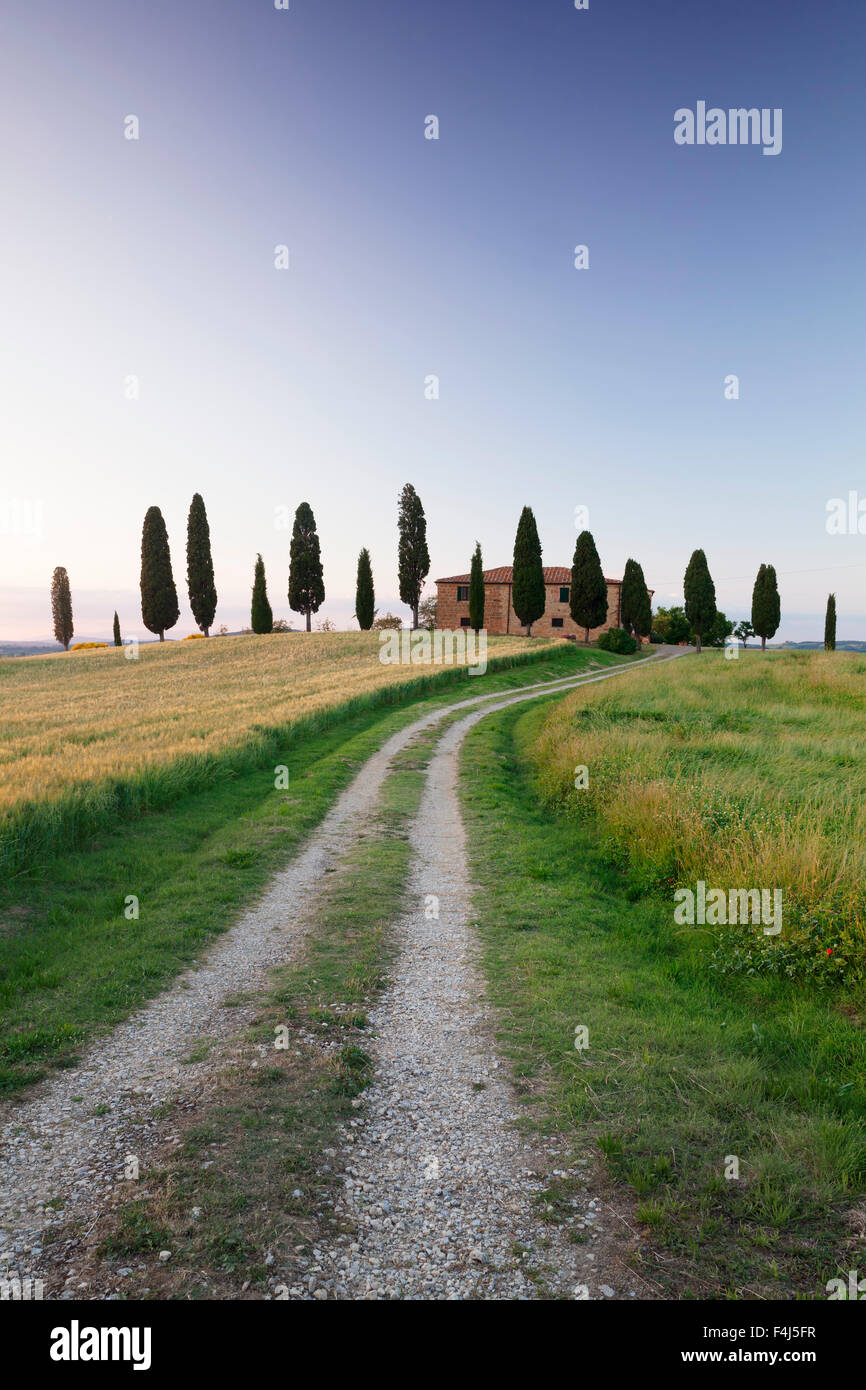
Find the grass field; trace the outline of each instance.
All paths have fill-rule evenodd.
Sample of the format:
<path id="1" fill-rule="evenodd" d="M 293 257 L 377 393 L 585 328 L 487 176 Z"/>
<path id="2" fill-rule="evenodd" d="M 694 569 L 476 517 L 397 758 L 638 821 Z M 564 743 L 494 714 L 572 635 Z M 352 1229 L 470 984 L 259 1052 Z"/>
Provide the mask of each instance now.
<path id="1" fill-rule="evenodd" d="M 796 812 L 785 770 L 824 812 L 820 833 L 828 846 L 849 834 L 856 809 L 845 800 L 836 761 L 853 749 L 856 658 L 836 674 L 819 658 L 797 657 L 729 669 L 725 658 L 689 659 L 629 680 L 489 716 L 468 736 L 463 759 L 462 794 L 477 913 L 491 995 L 500 1015 L 499 1041 L 514 1069 L 527 1127 L 561 1134 L 576 1156 L 596 1154 L 593 1194 L 608 1202 L 640 1237 L 632 1271 L 639 1294 L 667 1298 L 825 1298 L 825 1281 L 866 1261 L 866 1002 L 861 984 L 837 977 L 832 989 L 815 989 L 812 978 L 716 971 L 699 932 L 676 929 L 669 900 L 641 889 L 615 856 L 599 847 L 624 820 L 608 819 L 607 806 L 642 804 L 650 823 L 640 827 L 640 860 L 655 871 L 675 849 L 690 872 L 711 874 L 674 808 L 659 824 L 662 858 L 653 856 L 654 807 L 667 808 L 672 785 L 681 787 L 699 820 L 693 833 L 713 856 L 713 876 L 730 877 L 726 854 L 741 864 L 752 850 L 753 818 L 741 849 L 729 826 L 719 823 L 720 849 L 708 835 L 710 810 L 688 789 L 682 770 L 688 765 L 719 816 L 726 791 L 742 790 L 723 754 L 737 759 L 755 818 L 763 797 L 770 832 Z M 566 766 L 583 762 L 598 775 L 597 818 L 569 816 Z M 574 1189 L 562 1180 L 545 1195 L 547 1219 L 568 1218 Z M 654 797 L 641 799 L 641 772 L 659 785 Z M 819 729 L 826 732 L 831 749 L 824 780 Z M 726 708 L 743 735 L 737 741 L 721 721 Z M 575 1028 L 590 1031 L 586 1050 L 575 1049 Z M 748 716 L 762 698 L 768 719 Z M 560 814 L 550 805 L 550 788 L 558 789 Z M 847 873 L 839 842 L 836 869 Z M 844 817 L 834 825 L 830 805 Z"/>
<path id="2" fill-rule="evenodd" d="M 608 667 L 624 659 L 559 643 L 536 662 L 469 680 L 465 691 L 446 690 L 396 709 L 366 707 L 350 713 L 334 724 L 267 747 L 268 758 L 241 762 L 231 775 L 215 778 L 130 823 L 112 823 L 47 865 L 0 881 L 0 1093 L 13 1094 L 40 1078 L 49 1067 L 70 1065 L 85 1042 L 161 990 L 217 936 L 296 851 L 364 761 L 389 735 L 426 712 L 462 697 L 509 689 L 582 671 L 591 660 Z M 134 892 L 142 904 L 140 921 L 124 920 L 124 898 Z M 289 768 L 289 791 L 274 790 L 273 764 Z"/>
<path id="3" fill-rule="evenodd" d="M 358 633 L 251 636 L 142 646 L 135 661 L 118 648 L 0 661 L 0 871 L 14 872 L 142 810 L 161 806 L 224 772 L 230 775 L 268 756 L 275 737 L 282 743 L 291 729 L 297 737 L 349 713 L 415 698 L 433 687 L 466 678 L 466 671 L 453 666 L 382 665 L 378 633 Z M 490 668 L 523 662 L 565 645 L 542 639 L 492 637 L 487 644 Z"/>
<path id="4" fill-rule="evenodd" d="M 729 952 L 724 968 L 801 969 L 832 978 L 842 970 L 862 970 L 866 945 L 866 658 L 842 653 L 743 654 L 737 661 L 710 652 L 643 673 L 639 682 L 615 683 L 576 692 L 551 709 L 533 755 L 542 796 L 551 807 L 591 823 L 611 858 L 627 869 L 635 886 L 662 892 L 671 900 L 675 885 L 693 886 L 699 880 L 723 888 L 781 888 L 785 928 L 778 941 L 768 936 Z M 574 768 L 588 768 L 588 789 L 574 790 Z"/>

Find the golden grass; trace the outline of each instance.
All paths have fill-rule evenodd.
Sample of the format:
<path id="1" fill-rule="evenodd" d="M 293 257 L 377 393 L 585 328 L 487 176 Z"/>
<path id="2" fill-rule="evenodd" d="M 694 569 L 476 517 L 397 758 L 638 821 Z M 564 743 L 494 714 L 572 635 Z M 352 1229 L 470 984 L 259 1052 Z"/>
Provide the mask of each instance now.
<path id="1" fill-rule="evenodd" d="M 693 886 L 699 878 L 716 887 L 781 887 L 787 920 L 813 919 L 862 947 L 866 932 L 866 659 L 852 653 L 748 653 L 729 661 L 720 653 L 707 653 L 634 675 L 623 682 L 585 688 L 558 703 L 546 722 L 534 752 L 544 796 L 578 816 L 592 816 L 612 851 L 648 886 L 672 881 Z M 589 769 L 589 790 L 574 790 L 574 768 L 582 764 Z"/>
<path id="2" fill-rule="evenodd" d="M 380 664 L 378 634 L 357 632 L 225 637 L 200 641 L 142 645 L 136 661 L 117 648 L 0 661 L 0 815 L 21 804 L 53 801 L 82 784 L 128 777 L 187 756 L 213 753 L 241 743 L 259 728 L 287 724 L 374 691 L 447 668 Z M 558 645 L 546 639 L 488 638 L 489 660 Z"/>

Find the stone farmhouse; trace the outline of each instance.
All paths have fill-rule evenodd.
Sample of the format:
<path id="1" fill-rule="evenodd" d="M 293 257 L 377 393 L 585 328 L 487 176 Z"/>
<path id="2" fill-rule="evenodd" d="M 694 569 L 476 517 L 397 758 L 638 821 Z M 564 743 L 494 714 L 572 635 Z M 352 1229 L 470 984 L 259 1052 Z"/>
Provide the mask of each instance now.
<path id="1" fill-rule="evenodd" d="M 544 566 L 543 570 L 546 592 L 545 613 L 532 624 L 532 636 L 556 636 L 584 638 L 584 629 L 574 622 L 569 611 L 571 567 Z M 485 590 L 485 628 L 490 635 L 522 635 L 525 631 L 512 606 L 512 566 L 483 570 Z M 437 628 L 451 630 L 469 626 L 469 590 L 470 574 L 465 574 L 437 579 Z M 620 625 L 621 580 L 607 578 L 608 612 L 604 624 L 590 630 L 590 638 L 595 640 L 601 632 Z"/>

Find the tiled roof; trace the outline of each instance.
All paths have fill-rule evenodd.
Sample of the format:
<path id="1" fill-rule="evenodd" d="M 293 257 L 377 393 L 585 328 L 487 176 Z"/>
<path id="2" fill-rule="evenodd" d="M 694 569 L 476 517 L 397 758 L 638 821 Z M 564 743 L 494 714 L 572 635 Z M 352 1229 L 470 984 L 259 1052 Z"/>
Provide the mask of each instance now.
<path id="1" fill-rule="evenodd" d="M 571 567 L 545 566 L 543 572 L 545 584 L 559 585 L 571 584 Z M 485 584 L 507 584 L 512 582 L 513 576 L 513 567 L 507 566 L 482 571 Z M 435 580 L 436 584 L 447 583 L 469 584 L 471 575 L 467 573 Z M 606 579 L 607 584 L 621 585 L 621 579 Z"/>

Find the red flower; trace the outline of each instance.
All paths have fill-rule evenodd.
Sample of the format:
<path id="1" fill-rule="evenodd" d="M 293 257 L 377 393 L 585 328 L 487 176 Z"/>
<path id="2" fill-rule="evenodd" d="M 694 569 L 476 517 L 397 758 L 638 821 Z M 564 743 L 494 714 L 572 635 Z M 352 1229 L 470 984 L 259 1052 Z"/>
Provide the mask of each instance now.
<path id="1" fill-rule="evenodd" d="M 833 952 L 832 948 L 827 948 L 827 955 L 829 956 L 833 954 Z"/>

